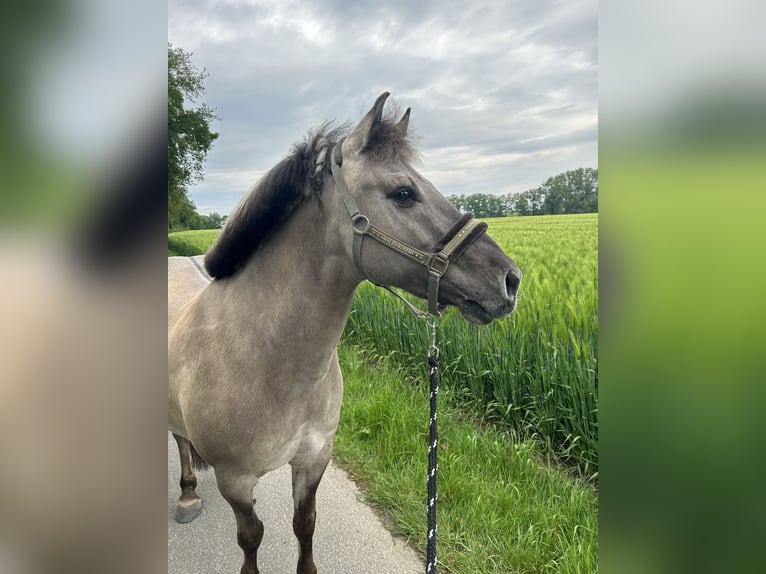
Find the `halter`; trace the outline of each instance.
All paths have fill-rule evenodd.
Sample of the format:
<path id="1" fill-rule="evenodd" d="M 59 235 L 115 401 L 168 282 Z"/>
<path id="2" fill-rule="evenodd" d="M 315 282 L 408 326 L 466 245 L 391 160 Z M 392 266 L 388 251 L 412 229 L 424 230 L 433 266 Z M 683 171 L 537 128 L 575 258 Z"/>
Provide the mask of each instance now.
<path id="1" fill-rule="evenodd" d="M 353 245 L 353 260 L 360 273 L 367 278 L 361 262 L 361 251 L 364 238 L 369 237 L 402 255 L 426 267 L 428 274 L 428 313 L 433 316 L 440 315 L 438 296 L 440 280 L 446 272 L 450 263 L 460 256 L 464 250 L 486 230 L 486 225 L 473 217 L 472 213 L 464 214 L 450 230 L 437 244 L 431 253 L 424 252 L 390 235 L 371 224 L 367 216 L 361 213 L 356 202 L 350 192 L 341 172 L 342 158 L 342 140 L 333 146 L 331 153 L 331 171 L 338 191 L 349 213 L 352 222 L 354 234 Z M 424 314 L 408 304 L 416 315 L 423 316 Z M 325 159 L 322 153 L 321 162 Z"/>

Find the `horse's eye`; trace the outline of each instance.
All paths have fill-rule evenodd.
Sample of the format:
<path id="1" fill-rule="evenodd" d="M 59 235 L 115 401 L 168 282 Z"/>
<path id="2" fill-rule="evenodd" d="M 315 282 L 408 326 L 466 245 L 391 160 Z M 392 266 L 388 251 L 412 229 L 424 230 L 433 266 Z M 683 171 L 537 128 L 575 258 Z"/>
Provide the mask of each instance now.
<path id="1" fill-rule="evenodd" d="M 412 205 L 415 201 L 416 197 L 414 191 L 410 188 L 405 187 L 397 189 L 388 195 L 389 198 L 397 202 L 400 206 L 404 207 L 408 207 Z"/>

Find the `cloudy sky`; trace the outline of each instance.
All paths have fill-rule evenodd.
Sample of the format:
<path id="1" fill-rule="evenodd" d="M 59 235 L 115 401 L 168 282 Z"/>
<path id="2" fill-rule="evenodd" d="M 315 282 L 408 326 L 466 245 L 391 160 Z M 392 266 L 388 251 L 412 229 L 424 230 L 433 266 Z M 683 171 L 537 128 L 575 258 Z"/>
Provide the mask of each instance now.
<path id="1" fill-rule="evenodd" d="M 282 0 L 169 0 L 168 39 L 173 45 L 192 52 L 194 64 L 208 71 L 206 102 L 216 108 L 221 119 L 212 127 L 221 134 L 207 158 L 206 178 L 189 191 L 200 213 L 229 213 L 240 197 L 310 129 L 326 119 L 356 122 L 383 91 L 391 91 L 391 100 L 403 108 L 412 107 L 411 126 L 419 136 L 422 163 L 418 169 L 445 195 L 477 192 L 498 194 L 528 190 L 556 173 L 579 167 L 597 167 L 597 0 L 396 1 Z"/>

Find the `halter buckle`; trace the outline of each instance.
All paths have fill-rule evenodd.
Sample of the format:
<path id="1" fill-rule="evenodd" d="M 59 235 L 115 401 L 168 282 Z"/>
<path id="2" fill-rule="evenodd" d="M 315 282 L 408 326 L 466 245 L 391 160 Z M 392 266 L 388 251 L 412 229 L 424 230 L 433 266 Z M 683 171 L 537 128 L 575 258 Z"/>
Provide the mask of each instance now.
<path id="1" fill-rule="evenodd" d="M 428 273 L 436 277 L 442 277 L 446 272 L 449 265 L 449 258 L 444 252 L 432 254 L 427 264 Z"/>

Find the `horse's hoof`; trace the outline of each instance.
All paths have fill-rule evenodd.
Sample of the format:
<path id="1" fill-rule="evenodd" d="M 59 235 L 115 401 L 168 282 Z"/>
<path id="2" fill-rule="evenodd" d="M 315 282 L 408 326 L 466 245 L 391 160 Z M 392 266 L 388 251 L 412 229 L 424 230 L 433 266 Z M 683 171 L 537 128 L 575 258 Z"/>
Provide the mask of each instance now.
<path id="1" fill-rule="evenodd" d="M 179 500 L 176 506 L 176 521 L 180 523 L 189 523 L 200 515 L 202 507 L 202 502 L 200 498 L 195 498 L 195 499 L 183 501 Z"/>

